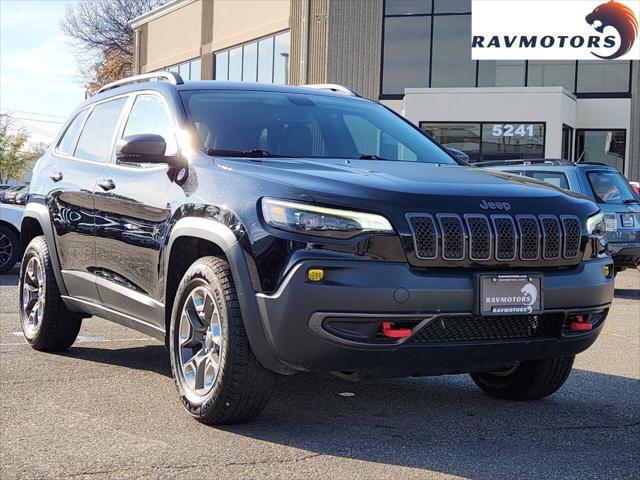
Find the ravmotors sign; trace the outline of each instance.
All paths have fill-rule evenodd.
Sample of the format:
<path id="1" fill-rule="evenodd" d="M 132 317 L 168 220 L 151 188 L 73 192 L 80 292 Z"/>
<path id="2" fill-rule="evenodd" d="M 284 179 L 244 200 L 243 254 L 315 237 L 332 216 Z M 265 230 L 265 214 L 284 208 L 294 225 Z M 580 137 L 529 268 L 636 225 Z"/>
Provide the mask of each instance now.
<path id="1" fill-rule="evenodd" d="M 638 36 L 638 20 L 640 16 L 640 1 L 564 0 L 472 0 L 472 60 L 557 60 L 640 59 L 640 40 Z"/>

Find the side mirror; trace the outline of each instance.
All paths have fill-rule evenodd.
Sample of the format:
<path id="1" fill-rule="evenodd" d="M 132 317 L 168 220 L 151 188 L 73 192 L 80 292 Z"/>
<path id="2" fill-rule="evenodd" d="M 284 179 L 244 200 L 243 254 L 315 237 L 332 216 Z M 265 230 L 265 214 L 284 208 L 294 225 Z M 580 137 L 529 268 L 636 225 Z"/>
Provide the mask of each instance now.
<path id="1" fill-rule="evenodd" d="M 154 134 L 140 134 L 125 137 L 119 140 L 116 146 L 116 158 L 122 161 L 140 163 L 173 163 L 175 157 L 169 156 L 165 156 L 166 146 L 166 142 L 162 136 Z"/>

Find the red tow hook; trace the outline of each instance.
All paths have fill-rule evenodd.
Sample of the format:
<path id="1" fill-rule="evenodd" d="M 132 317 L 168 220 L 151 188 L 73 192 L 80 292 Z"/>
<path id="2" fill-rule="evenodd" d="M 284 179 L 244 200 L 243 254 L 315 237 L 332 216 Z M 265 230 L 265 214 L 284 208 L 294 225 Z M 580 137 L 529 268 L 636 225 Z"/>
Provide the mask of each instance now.
<path id="1" fill-rule="evenodd" d="M 413 331 L 411 329 L 401 328 L 393 328 L 393 322 L 382 322 L 382 332 L 385 337 L 395 339 L 400 339 L 409 337 Z"/>
<path id="2" fill-rule="evenodd" d="M 585 321 L 584 315 L 576 315 L 573 320 L 569 325 L 571 330 L 578 331 L 587 331 L 592 330 L 592 324 Z"/>

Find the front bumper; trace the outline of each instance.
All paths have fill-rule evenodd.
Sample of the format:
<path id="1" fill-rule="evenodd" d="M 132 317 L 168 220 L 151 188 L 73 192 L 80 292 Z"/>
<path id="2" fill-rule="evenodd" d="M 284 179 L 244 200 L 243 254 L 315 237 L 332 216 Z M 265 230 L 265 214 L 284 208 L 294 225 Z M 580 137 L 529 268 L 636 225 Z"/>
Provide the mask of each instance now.
<path id="1" fill-rule="evenodd" d="M 414 341 L 424 326 L 431 321 L 462 319 L 468 323 L 476 304 L 475 272 L 463 270 L 417 270 L 403 263 L 350 260 L 303 260 L 293 268 L 275 294 L 256 294 L 263 329 L 272 352 L 277 359 L 296 370 L 356 372 L 363 375 L 380 376 L 427 375 L 484 371 L 511 365 L 514 361 L 548 358 L 579 353 L 589 347 L 599 334 L 613 296 L 613 278 L 604 276 L 603 267 L 611 264 L 611 259 L 607 257 L 582 263 L 573 269 L 544 272 L 544 315 L 529 319 L 535 324 L 544 317 L 561 323 L 556 332 L 547 336 L 531 338 L 485 338 L 442 340 L 436 343 Z M 407 322 L 414 332 L 411 337 L 398 341 L 358 339 L 352 330 L 342 335 L 340 328 L 330 328 L 326 320 L 348 318 L 350 322 L 374 323 L 383 321 Z M 595 320 L 593 331 L 569 332 L 565 326 L 569 317 L 577 314 L 592 315 Z M 312 282 L 307 279 L 307 270 L 319 267 L 325 270 L 323 282 Z"/>

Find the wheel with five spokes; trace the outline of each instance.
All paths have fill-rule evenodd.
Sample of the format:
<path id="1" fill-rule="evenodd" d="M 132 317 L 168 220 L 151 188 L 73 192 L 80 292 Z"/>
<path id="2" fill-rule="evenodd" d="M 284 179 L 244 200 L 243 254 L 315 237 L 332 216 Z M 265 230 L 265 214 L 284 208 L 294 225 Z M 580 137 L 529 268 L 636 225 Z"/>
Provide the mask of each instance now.
<path id="1" fill-rule="evenodd" d="M 244 422 L 256 417 L 265 407 L 273 390 L 275 374 L 261 365 L 253 354 L 247 338 L 229 265 L 224 259 L 216 257 L 203 257 L 196 261 L 185 274 L 178 288 L 172 313 L 169 337 L 172 373 L 183 404 L 189 413 L 201 422 L 209 424 L 228 424 Z"/>
<path id="2" fill-rule="evenodd" d="M 4 225 L 0 225 L 0 273 L 5 273 L 11 270 L 19 259 L 19 251 L 20 249 L 18 237 L 10 228 Z"/>
<path id="3" fill-rule="evenodd" d="M 26 248 L 21 265 L 19 289 L 20 295 L 19 299 L 21 324 L 24 337 L 33 348 L 43 351 L 59 351 L 68 349 L 76 339 L 83 319 L 79 314 L 69 311 L 63 304 L 53 271 L 49 250 L 44 237 L 40 236 L 33 239 Z"/>

